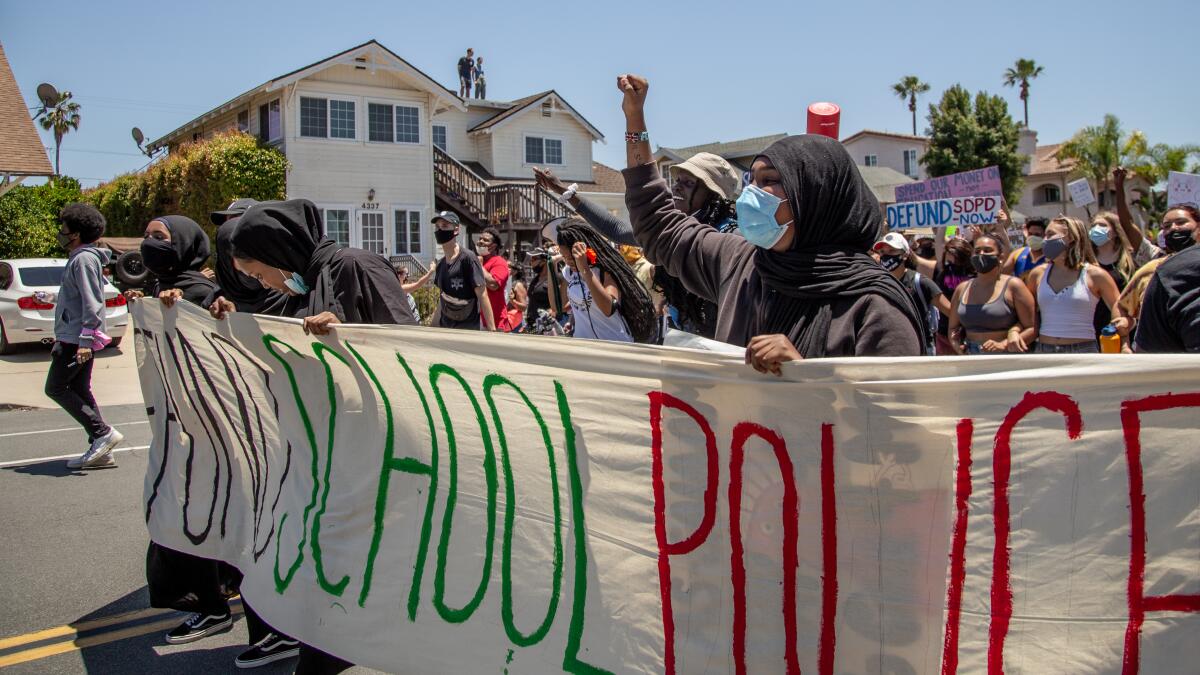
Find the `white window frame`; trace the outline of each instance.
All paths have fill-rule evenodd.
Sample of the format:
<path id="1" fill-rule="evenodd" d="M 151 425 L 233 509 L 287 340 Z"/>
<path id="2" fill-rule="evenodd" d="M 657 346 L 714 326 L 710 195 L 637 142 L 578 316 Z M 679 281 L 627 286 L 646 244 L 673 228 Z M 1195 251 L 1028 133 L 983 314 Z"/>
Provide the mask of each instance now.
<path id="1" fill-rule="evenodd" d="M 354 246 L 355 220 L 355 214 L 358 209 L 355 204 L 344 204 L 337 203 L 333 204 L 324 204 L 318 205 L 322 216 L 322 221 L 326 226 L 325 235 L 332 240 L 328 235 L 327 222 L 327 212 L 333 210 L 347 211 L 349 215 L 347 238 L 347 246 Z"/>
<path id="2" fill-rule="evenodd" d="M 874 154 L 868 154 L 864 156 L 864 166 L 870 167 L 874 167 L 878 166 L 878 155 Z"/>
<path id="3" fill-rule="evenodd" d="M 918 151 L 915 149 L 907 149 L 903 151 L 903 159 L 904 163 L 909 165 L 911 172 L 905 171 L 905 175 L 916 179 L 919 175 L 918 156 Z"/>
<path id="4" fill-rule="evenodd" d="M 283 140 L 284 134 L 284 119 L 283 102 L 281 97 L 276 97 L 263 102 L 258 103 L 256 110 L 258 125 L 258 131 L 261 131 L 262 125 L 262 108 L 267 107 L 267 125 L 269 138 L 262 139 L 264 142 L 270 144 L 277 143 Z M 273 102 L 279 105 L 279 127 L 276 134 L 270 134 L 270 106 Z M 255 136 L 261 138 L 260 134 L 256 132 Z"/>
<path id="5" fill-rule="evenodd" d="M 435 140 L 435 130 L 441 128 L 443 136 L 445 140 L 445 147 L 441 148 L 444 152 L 449 153 L 449 134 L 447 125 L 434 123 L 430 128 L 430 142 L 432 146 L 437 147 Z"/>
<path id="6" fill-rule="evenodd" d="M 391 228 L 390 233 L 392 237 L 391 248 L 391 255 L 399 255 L 408 254 L 420 257 L 427 255 L 426 251 L 427 245 L 427 229 L 428 225 L 424 205 L 412 203 L 397 203 L 388 205 L 391 216 Z M 396 226 L 396 211 L 414 212 L 418 214 L 417 229 L 420 247 L 420 251 L 401 250 L 400 243 L 395 240 Z M 408 241 L 404 241 L 405 249 L 408 245 Z"/>
<path id="7" fill-rule="evenodd" d="M 235 127 L 243 133 L 250 133 L 250 111 L 248 108 L 243 110 L 238 111 L 235 120 Z M 242 125 L 242 116 L 245 115 L 245 126 Z"/>
<path id="8" fill-rule="evenodd" d="M 527 132 L 522 134 L 521 148 L 520 149 L 522 157 L 522 166 L 526 167 L 541 166 L 549 166 L 562 167 L 566 166 L 566 148 L 567 144 L 565 138 L 560 136 L 537 133 L 531 133 Z M 543 161 L 539 163 L 532 163 L 528 161 L 527 150 L 527 138 L 542 138 L 543 156 Z M 558 141 L 561 145 L 562 155 L 561 162 L 556 164 L 552 164 L 546 161 L 545 140 L 553 140 Z"/>
<path id="9" fill-rule="evenodd" d="M 368 115 L 369 104 L 386 105 L 392 106 L 392 125 L 393 141 L 370 141 L 369 130 L 367 128 L 361 142 L 378 145 L 397 145 L 420 146 L 428 142 L 432 148 L 432 131 L 427 122 L 425 110 L 422 101 L 399 99 L 391 99 L 368 97 L 362 100 L 363 115 Z M 408 107 L 417 108 L 418 116 L 419 141 L 415 142 L 399 140 L 396 125 L 397 117 L 395 107 Z M 369 117 L 365 117 L 365 124 L 369 124 Z"/>
<path id="10" fill-rule="evenodd" d="M 392 248 L 390 239 L 391 235 L 389 231 L 389 219 L 387 216 L 387 212 L 382 209 L 369 209 L 355 208 L 353 211 L 353 219 L 351 225 L 351 246 L 355 248 L 366 250 L 362 234 L 362 214 L 378 214 L 382 216 L 383 220 L 383 239 L 382 237 L 383 250 L 382 255 L 387 256 L 391 255 Z"/>
<path id="11" fill-rule="evenodd" d="M 297 93 L 295 100 L 295 110 L 296 138 L 311 141 L 330 141 L 346 143 L 360 143 L 362 139 L 358 129 L 363 128 L 362 119 L 364 105 L 359 97 L 348 96 L 343 94 L 334 94 L 316 91 L 303 90 Z M 302 135 L 301 113 L 302 105 L 301 100 L 305 98 L 325 99 L 326 129 L 326 136 L 322 137 Z M 331 135 L 332 125 L 332 118 L 330 102 L 334 100 L 354 104 L 354 138 L 336 138 Z"/>

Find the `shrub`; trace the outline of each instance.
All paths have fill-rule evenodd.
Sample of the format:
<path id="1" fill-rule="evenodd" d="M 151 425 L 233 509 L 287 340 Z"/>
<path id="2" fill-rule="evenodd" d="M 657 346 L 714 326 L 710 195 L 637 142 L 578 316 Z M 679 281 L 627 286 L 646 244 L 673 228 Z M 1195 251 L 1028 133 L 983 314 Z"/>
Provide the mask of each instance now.
<path id="1" fill-rule="evenodd" d="M 66 204 L 82 200 L 82 196 L 79 181 L 68 177 L 60 177 L 38 186 L 16 186 L 0 198 L 0 258 L 63 257 L 67 254 L 57 245 L 56 235 L 59 229 L 57 215 Z"/>
<path id="2" fill-rule="evenodd" d="M 416 302 L 421 318 L 422 325 L 429 326 L 435 313 L 440 295 L 440 291 L 435 286 L 425 286 L 413 292 L 413 297 Z"/>

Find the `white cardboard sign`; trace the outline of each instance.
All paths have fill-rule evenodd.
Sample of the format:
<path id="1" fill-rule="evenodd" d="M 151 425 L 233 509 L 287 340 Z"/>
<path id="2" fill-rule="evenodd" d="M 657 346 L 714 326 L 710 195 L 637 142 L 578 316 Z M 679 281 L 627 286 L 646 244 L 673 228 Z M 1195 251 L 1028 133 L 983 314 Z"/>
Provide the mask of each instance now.
<path id="1" fill-rule="evenodd" d="M 1089 181 L 1085 177 L 1068 183 L 1067 186 L 1072 202 L 1078 207 L 1082 208 L 1097 202 Z"/>

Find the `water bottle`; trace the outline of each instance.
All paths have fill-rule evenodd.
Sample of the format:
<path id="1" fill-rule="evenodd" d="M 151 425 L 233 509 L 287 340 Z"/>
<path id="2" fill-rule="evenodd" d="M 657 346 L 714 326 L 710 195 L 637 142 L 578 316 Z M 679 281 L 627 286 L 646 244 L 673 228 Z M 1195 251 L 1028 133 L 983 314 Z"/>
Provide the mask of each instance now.
<path id="1" fill-rule="evenodd" d="M 1101 353 L 1110 354 L 1116 354 L 1121 352 L 1121 339 L 1117 332 L 1116 327 L 1110 324 L 1104 327 L 1101 331 L 1099 340 Z"/>

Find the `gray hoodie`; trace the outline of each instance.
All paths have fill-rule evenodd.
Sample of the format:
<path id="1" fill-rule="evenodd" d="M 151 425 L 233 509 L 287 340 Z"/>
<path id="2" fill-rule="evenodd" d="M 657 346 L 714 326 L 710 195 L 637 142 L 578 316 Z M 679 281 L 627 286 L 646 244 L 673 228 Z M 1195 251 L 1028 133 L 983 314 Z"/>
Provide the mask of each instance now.
<path id="1" fill-rule="evenodd" d="M 102 268 L 110 261 L 111 251 L 88 244 L 75 249 L 69 254 L 55 308 L 55 340 L 88 348 L 103 345 L 96 341 L 96 333 L 104 333 L 105 302 L 103 292 L 105 281 Z"/>

